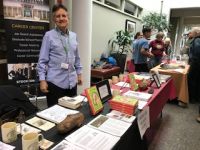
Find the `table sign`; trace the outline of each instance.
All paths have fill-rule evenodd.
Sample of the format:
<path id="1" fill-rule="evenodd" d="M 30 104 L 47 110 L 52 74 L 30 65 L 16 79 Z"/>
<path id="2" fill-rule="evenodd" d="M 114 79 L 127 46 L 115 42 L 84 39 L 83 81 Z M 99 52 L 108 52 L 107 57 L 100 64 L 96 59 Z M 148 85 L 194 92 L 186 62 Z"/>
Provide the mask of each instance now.
<path id="1" fill-rule="evenodd" d="M 150 126 L 149 111 L 149 106 L 148 106 L 144 108 L 143 109 L 138 116 L 138 117 L 137 121 L 141 137 L 142 139 L 143 137 L 143 136 L 146 131 Z"/>

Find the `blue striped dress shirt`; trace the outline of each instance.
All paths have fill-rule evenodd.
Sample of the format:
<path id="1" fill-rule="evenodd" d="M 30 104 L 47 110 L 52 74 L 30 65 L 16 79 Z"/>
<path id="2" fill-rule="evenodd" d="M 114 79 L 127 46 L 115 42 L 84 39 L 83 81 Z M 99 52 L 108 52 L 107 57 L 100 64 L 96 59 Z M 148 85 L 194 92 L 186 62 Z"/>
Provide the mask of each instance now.
<path id="1" fill-rule="evenodd" d="M 77 83 L 77 75 L 82 73 L 82 66 L 80 62 L 80 55 L 79 57 L 77 38 L 75 33 L 70 31 L 66 34 L 61 31 L 57 28 L 56 28 L 47 32 L 43 38 L 43 41 L 41 46 L 37 69 L 39 76 L 39 80 L 45 80 L 52 83 L 61 88 L 66 89 L 70 89 L 74 87 Z M 65 69 L 61 67 L 62 62 L 63 63 L 68 65 L 68 69 Z"/>

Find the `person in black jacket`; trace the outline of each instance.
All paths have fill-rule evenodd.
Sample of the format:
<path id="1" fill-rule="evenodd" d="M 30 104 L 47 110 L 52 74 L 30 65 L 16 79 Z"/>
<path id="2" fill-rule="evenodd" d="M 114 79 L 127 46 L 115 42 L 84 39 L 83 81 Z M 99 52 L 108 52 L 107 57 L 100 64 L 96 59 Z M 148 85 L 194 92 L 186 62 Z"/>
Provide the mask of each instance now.
<path id="1" fill-rule="evenodd" d="M 195 38 L 191 44 L 189 55 L 189 59 L 190 67 L 188 75 L 188 82 L 189 96 L 190 102 L 199 102 L 200 100 L 200 28 L 197 28 L 192 30 L 192 35 L 193 33 Z M 199 117 L 198 115 L 197 120 L 200 124 L 200 105 L 199 107 Z"/>

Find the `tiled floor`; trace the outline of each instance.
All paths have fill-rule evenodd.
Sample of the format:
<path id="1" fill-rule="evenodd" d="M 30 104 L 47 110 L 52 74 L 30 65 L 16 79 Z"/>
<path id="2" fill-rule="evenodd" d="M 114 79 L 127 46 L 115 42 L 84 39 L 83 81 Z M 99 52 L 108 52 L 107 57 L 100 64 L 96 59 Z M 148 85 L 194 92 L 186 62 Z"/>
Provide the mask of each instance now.
<path id="1" fill-rule="evenodd" d="M 198 104 L 189 104 L 189 108 L 182 108 L 174 104 L 166 104 L 164 108 L 162 121 L 160 127 L 159 127 L 155 137 L 149 148 L 149 150 L 200 150 L 200 123 L 197 123 L 195 119 L 196 119 L 198 112 Z"/>

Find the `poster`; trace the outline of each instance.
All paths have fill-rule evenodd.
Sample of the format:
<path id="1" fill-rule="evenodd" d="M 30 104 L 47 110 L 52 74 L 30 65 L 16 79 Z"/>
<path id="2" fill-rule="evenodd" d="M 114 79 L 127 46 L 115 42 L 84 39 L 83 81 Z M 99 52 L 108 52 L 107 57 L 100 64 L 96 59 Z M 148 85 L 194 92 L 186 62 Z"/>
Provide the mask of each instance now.
<path id="1" fill-rule="evenodd" d="M 40 49 L 43 37 L 45 32 L 49 30 L 49 0 L 3 0 L 4 23 L 4 27 L 6 35 L 5 40 L 6 38 L 7 58 L 7 66 L 8 80 L 13 81 L 12 83 L 16 84 L 17 86 L 21 87 L 24 92 L 28 92 L 28 94 L 39 96 L 40 95 L 38 75 L 37 76 L 36 68 L 39 56 Z"/>

